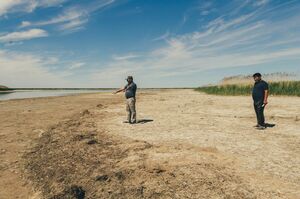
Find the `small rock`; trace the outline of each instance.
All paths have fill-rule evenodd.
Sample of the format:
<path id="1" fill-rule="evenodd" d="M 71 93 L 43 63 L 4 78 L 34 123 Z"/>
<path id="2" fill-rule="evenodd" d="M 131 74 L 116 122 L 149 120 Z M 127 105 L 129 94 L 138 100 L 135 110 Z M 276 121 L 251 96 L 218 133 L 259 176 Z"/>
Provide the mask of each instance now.
<path id="1" fill-rule="evenodd" d="M 63 193 L 58 194 L 51 198 L 52 199 L 60 199 L 64 198 L 73 199 L 84 199 L 85 197 L 85 191 L 82 187 L 75 185 L 70 186 L 72 187 L 66 188 L 63 192 Z"/>
<path id="2" fill-rule="evenodd" d="M 83 111 L 82 114 L 83 115 L 89 115 L 90 114 L 89 109 L 88 111 L 87 109 Z"/>
<path id="3" fill-rule="evenodd" d="M 125 178 L 125 176 L 122 171 L 115 173 L 115 177 L 116 176 L 118 180 L 124 180 Z"/>
<path id="4" fill-rule="evenodd" d="M 101 182 L 106 181 L 109 179 L 108 175 L 100 175 L 102 176 L 97 176 L 96 179 L 96 181 L 103 181 Z"/>
<path id="5" fill-rule="evenodd" d="M 144 186 L 140 186 L 137 190 L 138 194 L 142 196 L 143 196 L 145 187 Z"/>
<path id="6" fill-rule="evenodd" d="M 1 148 L 0 154 L 5 154 L 7 151 L 8 150 L 2 149 Z"/>
<path id="7" fill-rule="evenodd" d="M 97 106 L 98 108 L 102 108 L 104 106 L 102 104 L 98 104 Z"/>
<path id="8" fill-rule="evenodd" d="M 98 143 L 97 140 L 91 139 L 93 140 L 90 140 L 86 143 L 89 145 L 97 144 Z"/>
<path id="9" fill-rule="evenodd" d="M 154 172 L 158 174 L 165 172 L 166 170 L 158 168 L 156 168 L 152 170 L 154 171 Z"/>

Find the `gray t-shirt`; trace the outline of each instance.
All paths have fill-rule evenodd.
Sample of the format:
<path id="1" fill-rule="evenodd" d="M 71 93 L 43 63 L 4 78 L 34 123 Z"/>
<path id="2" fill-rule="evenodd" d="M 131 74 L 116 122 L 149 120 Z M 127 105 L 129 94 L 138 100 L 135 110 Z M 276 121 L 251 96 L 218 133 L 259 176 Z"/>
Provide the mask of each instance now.
<path id="1" fill-rule="evenodd" d="M 128 98 L 126 99 L 131 98 L 136 96 L 137 85 L 133 82 L 129 84 L 128 84 L 124 87 L 125 91 L 125 97 Z"/>

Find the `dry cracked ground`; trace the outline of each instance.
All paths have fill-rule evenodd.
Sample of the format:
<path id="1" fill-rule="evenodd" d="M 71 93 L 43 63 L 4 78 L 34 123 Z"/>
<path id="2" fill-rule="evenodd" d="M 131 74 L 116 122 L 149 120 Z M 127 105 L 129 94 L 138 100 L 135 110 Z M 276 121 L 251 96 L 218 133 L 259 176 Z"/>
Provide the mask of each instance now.
<path id="1" fill-rule="evenodd" d="M 106 93 L 35 99 L 0 101 L 1 130 L 0 135 L 0 199 L 17 198 L 50 198 L 54 199 L 67 198 L 191 198 L 287 198 L 296 199 L 300 197 L 300 97 L 271 97 L 266 112 L 268 122 L 277 126 L 261 131 L 254 129 L 255 119 L 250 97 L 229 97 L 208 95 L 187 89 L 185 90 L 147 90 L 139 91 L 137 105 L 139 123 L 134 125 L 124 124 L 122 120 L 126 119 L 123 96 Z"/>

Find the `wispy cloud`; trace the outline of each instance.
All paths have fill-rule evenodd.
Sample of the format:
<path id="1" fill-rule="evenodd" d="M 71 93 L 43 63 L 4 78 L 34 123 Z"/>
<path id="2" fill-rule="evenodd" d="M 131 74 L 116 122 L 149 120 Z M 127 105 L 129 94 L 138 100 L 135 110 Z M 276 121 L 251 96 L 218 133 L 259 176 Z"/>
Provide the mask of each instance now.
<path id="1" fill-rule="evenodd" d="M 114 51 L 109 55 L 103 55 L 104 60 L 109 57 L 109 61 L 99 62 L 99 49 L 91 45 L 97 53 L 97 59 L 85 52 L 80 58 L 76 57 L 79 61 L 74 61 L 74 54 L 60 59 L 53 57 L 47 58 L 38 55 L 0 50 L 0 62 L 1 68 L 0 79 L 6 84 L 13 86 L 17 84 L 27 86 L 37 85 L 48 86 L 68 86 L 73 78 L 80 78 L 90 86 L 97 86 L 101 81 L 101 86 L 108 87 L 115 87 L 122 83 L 127 75 L 133 75 L 144 84 L 140 86 L 180 86 L 180 83 L 189 83 L 189 85 L 198 86 L 196 80 L 201 79 L 203 72 L 211 70 L 217 71 L 221 69 L 263 66 L 269 68 L 280 61 L 288 63 L 292 60 L 300 60 L 300 41 L 299 36 L 300 6 L 297 0 L 281 3 L 264 0 L 254 1 L 248 0 L 244 1 L 232 1 L 221 6 L 217 1 L 196 1 L 204 3 L 198 6 L 194 3 L 192 8 L 183 13 L 184 18 L 179 21 L 180 26 L 175 30 L 170 27 L 161 35 L 156 31 L 147 34 L 148 43 L 147 50 L 138 51 L 138 44 L 129 50 L 124 52 L 124 46 L 120 43 L 120 49 L 123 54 L 119 54 L 117 47 L 113 46 Z M 56 33 L 63 34 L 84 29 L 92 16 L 109 7 L 116 4 L 117 0 L 95 0 L 84 2 L 74 1 L 64 4 L 67 0 L 0 0 L 0 17 L 18 11 L 31 12 L 38 8 L 63 5 L 43 18 L 26 18 L 16 31 L 0 33 L 0 41 L 4 47 L 21 44 L 26 40 L 48 36 L 52 30 L 51 35 Z M 149 35 L 155 32 L 157 36 L 152 36 L 149 40 Z M 128 30 L 128 36 L 133 30 Z M 79 76 L 79 71 L 84 73 Z M 33 72 L 22 76 L 25 73 Z M 92 59 L 82 57 L 87 56 Z M 178 81 L 181 77 L 182 81 Z"/>
<path id="2" fill-rule="evenodd" d="M 113 60 L 120 61 L 125 60 L 129 60 L 134 59 L 140 57 L 140 55 L 135 54 L 131 53 L 130 54 L 124 55 L 115 55 L 113 56 Z"/>
<path id="3" fill-rule="evenodd" d="M 204 71 L 235 67 L 254 66 L 261 64 L 269 65 L 284 60 L 300 59 L 300 50 L 299 46 L 300 42 L 298 35 L 300 33 L 299 24 L 294 22 L 300 21 L 300 15 L 297 13 L 288 15 L 275 21 L 272 18 L 275 14 L 286 13 L 290 8 L 283 7 L 284 3 L 281 7 L 279 6 L 265 17 L 266 10 L 262 9 L 249 12 L 242 15 L 230 16 L 231 13 L 214 19 L 204 25 L 202 30 L 167 38 L 165 45 L 152 51 L 144 55 L 145 59 L 139 60 L 126 60 L 126 62 L 114 59 L 107 65 L 109 68 L 99 70 L 98 74 L 93 74 L 94 78 L 103 78 L 104 73 L 106 79 L 115 79 L 120 78 L 121 74 L 125 77 L 128 73 L 138 75 L 145 81 L 152 81 L 153 77 L 158 78 L 176 78 L 184 76 L 188 77 L 195 74 L 199 74 Z M 283 31 L 282 27 L 285 27 Z"/>
<path id="4" fill-rule="evenodd" d="M 1 1 L 0 4 L 0 16 L 4 15 L 5 14 L 11 9 L 15 6 L 21 3 L 21 1 L 19 0 L 7 0 L 5 1 Z"/>
<path id="5" fill-rule="evenodd" d="M 13 32 L 6 34 L 2 36 L 0 36 L 0 42 L 5 43 L 15 42 L 27 40 L 34 39 L 34 38 L 47 37 L 48 35 L 48 34 L 45 30 L 39 29 L 29 29 L 31 30 L 17 32 Z"/>
<path id="6" fill-rule="evenodd" d="M 104 8 L 110 5 L 116 1 L 114 0 L 98 0 L 96 1 L 91 3 L 74 5 L 70 7 L 65 8 L 62 12 L 62 13 L 56 16 L 46 20 L 40 21 L 35 22 L 23 21 L 20 27 L 24 27 L 33 26 L 37 27 L 51 25 L 57 25 L 59 31 L 74 31 L 82 29 L 87 22 L 89 21 L 89 15 L 96 11 Z"/>
<path id="7" fill-rule="evenodd" d="M 171 35 L 169 31 L 168 31 L 163 34 L 153 39 L 152 41 L 156 41 L 165 40 L 170 36 L 171 36 Z"/>
<path id="8" fill-rule="evenodd" d="M 57 6 L 69 0 L 3 0 L 1 1 L 0 2 L 0 16 L 11 13 L 18 12 L 31 12 L 38 8 L 39 7 L 48 7 Z"/>
<path id="9" fill-rule="evenodd" d="M 2 83 L 11 87 L 38 87 L 36 86 L 45 87 L 67 87 L 71 85 L 71 82 L 63 78 L 63 72 L 56 73 L 49 70 L 47 66 L 52 63 L 53 60 L 48 58 L 43 58 L 43 57 L 26 53 L 15 52 L 0 50 L 0 61 L 1 69 L 0 78 Z"/>
<path id="10" fill-rule="evenodd" d="M 86 65 L 86 63 L 80 62 L 75 62 L 77 63 L 72 63 L 70 67 L 67 69 L 72 70 L 73 70 L 81 68 L 81 67 Z"/>
<path id="11" fill-rule="evenodd" d="M 201 2 L 201 3 L 197 8 L 197 10 L 199 10 L 201 15 L 204 16 L 209 14 L 215 11 L 215 7 L 214 9 L 213 4 L 214 4 L 213 1 L 204 1 L 206 2 Z"/>
<path id="12" fill-rule="evenodd" d="M 63 13 L 55 17 L 48 20 L 36 22 L 23 21 L 21 25 L 22 27 L 33 26 L 44 26 L 48 25 L 59 24 L 59 27 L 62 29 L 67 29 L 77 28 L 86 22 L 87 22 L 88 13 L 86 10 L 82 9 L 79 7 L 72 7 L 67 9 L 63 11 Z"/>
<path id="13" fill-rule="evenodd" d="M 267 4 L 268 2 L 269 4 L 269 0 L 257 0 L 254 2 L 254 6 L 263 6 Z"/>

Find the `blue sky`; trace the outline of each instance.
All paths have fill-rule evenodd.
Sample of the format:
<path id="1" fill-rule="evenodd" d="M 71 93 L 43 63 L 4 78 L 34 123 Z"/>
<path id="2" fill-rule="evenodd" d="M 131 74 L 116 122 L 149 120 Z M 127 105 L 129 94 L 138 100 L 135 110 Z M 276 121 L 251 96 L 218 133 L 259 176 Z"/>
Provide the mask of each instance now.
<path id="1" fill-rule="evenodd" d="M 217 82 L 225 76 L 229 76 L 241 74 L 284 72 L 300 74 L 300 0 L 84 0 L 1 0 L 0 5 L 0 84 L 12 87 L 119 87 L 125 84 L 124 78 L 128 75 L 133 75 L 139 87 L 193 87 Z"/>

